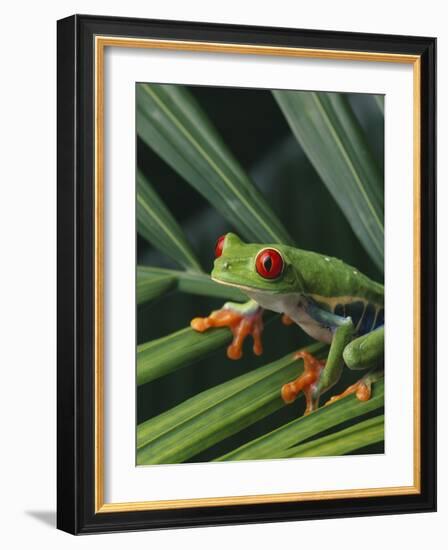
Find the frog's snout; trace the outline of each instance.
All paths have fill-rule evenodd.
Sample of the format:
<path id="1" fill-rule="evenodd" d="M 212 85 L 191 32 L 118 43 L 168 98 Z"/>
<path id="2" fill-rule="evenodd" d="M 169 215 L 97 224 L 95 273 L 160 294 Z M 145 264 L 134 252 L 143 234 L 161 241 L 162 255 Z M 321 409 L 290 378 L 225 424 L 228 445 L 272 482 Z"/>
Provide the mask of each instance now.
<path id="1" fill-rule="evenodd" d="M 220 282 L 222 276 L 225 277 L 231 275 L 232 269 L 232 262 L 227 259 L 219 258 L 215 260 L 214 267 L 211 274 L 212 279 L 215 277 Z"/>
<path id="2" fill-rule="evenodd" d="M 228 271 L 232 269 L 232 262 L 227 259 L 221 257 L 216 259 L 215 258 L 214 266 L 214 270 L 219 271 Z"/>

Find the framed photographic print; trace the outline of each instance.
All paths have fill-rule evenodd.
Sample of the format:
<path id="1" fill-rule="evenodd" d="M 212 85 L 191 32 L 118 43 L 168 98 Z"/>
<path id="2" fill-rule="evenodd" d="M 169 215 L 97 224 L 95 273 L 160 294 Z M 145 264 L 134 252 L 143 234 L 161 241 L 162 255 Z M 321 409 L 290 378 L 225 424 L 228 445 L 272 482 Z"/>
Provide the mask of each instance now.
<path id="1" fill-rule="evenodd" d="M 76 534 L 112 531 L 385 514 L 435 510 L 435 315 L 435 38 L 426 38 L 73 15 L 58 22 L 58 528 Z"/>

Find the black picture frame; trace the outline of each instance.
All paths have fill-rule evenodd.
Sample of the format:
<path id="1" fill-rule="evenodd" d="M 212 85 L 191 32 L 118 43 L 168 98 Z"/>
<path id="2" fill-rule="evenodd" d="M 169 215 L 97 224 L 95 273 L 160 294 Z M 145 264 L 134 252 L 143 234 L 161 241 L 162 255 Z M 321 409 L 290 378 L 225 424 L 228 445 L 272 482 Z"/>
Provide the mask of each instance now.
<path id="1" fill-rule="evenodd" d="M 58 103 L 57 111 L 58 245 L 58 306 L 58 358 L 57 407 L 58 425 L 57 490 L 58 494 L 57 527 L 73 534 L 181 527 L 363 516 L 436 511 L 436 156 L 436 38 L 356 33 L 201 23 L 75 15 L 59 21 L 57 25 L 58 71 L 57 83 Z M 416 55 L 421 59 L 421 149 L 420 153 L 421 179 L 420 229 L 421 241 L 421 316 L 420 323 L 422 368 L 421 373 L 421 486 L 418 494 L 269 503 L 148 510 L 97 512 L 95 508 L 95 442 L 94 438 L 95 394 L 94 388 L 95 242 L 94 172 L 95 158 L 94 97 L 94 40 L 96 35 L 236 44 L 240 43 L 269 46 Z"/>

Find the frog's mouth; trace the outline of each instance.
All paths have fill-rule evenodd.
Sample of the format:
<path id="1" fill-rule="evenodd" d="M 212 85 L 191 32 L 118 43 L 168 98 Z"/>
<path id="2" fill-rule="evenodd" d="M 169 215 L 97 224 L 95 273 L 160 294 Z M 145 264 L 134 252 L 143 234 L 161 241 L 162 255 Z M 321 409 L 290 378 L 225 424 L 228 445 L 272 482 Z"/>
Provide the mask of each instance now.
<path id="1" fill-rule="evenodd" d="M 214 276 L 211 276 L 211 280 L 225 286 L 235 287 L 244 290 L 254 290 L 254 287 L 251 287 L 239 284 L 233 283 L 226 281 L 225 281 Z"/>
<path id="2" fill-rule="evenodd" d="M 257 287 L 253 286 L 249 286 L 240 284 L 233 283 L 226 281 L 225 281 L 214 276 L 211 276 L 211 280 L 220 284 L 223 285 L 237 288 L 244 292 L 244 291 L 253 292 L 257 292 L 274 294 L 277 292 L 273 290 L 272 291 L 267 289 L 261 289 Z"/>

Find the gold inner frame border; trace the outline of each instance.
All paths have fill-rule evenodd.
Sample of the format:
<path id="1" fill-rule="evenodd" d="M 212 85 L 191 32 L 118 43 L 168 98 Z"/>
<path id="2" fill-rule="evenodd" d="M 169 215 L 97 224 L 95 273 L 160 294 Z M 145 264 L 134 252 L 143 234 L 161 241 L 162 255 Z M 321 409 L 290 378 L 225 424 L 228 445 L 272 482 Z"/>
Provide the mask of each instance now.
<path id="1" fill-rule="evenodd" d="M 191 41 L 127 38 L 111 36 L 96 36 L 94 41 L 95 85 L 94 95 L 95 161 L 94 187 L 95 195 L 95 229 L 94 234 L 95 266 L 94 289 L 95 298 L 94 325 L 94 393 L 95 405 L 94 435 L 95 463 L 94 469 L 95 485 L 94 507 L 95 513 L 102 513 L 189 508 L 215 506 L 308 501 L 417 494 L 421 493 L 421 430 L 420 419 L 421 397 L 420 376 L 421 370 L 420 316 L 421 312 L 420 301 L 421 254 L 420 238 L 421 222 L 420 210 L 421 198 L 421 93 L 421 56 L 402 54 L 301 48 Z M 386 487 L 254 495 L 113 503 L 104 503 L 104 302 L 104 53 L 106 47 L 137 48 L 218 53 L 244 54 L 374 62 L 403 63 L 413 65 L 413 237 L 414 262 L 413 269 L 413 291 L 414 307 L 413 314 L 414 356 L 413 421 L 414 427 L 413 436 L 414 480 L 411 486 Z"/>

